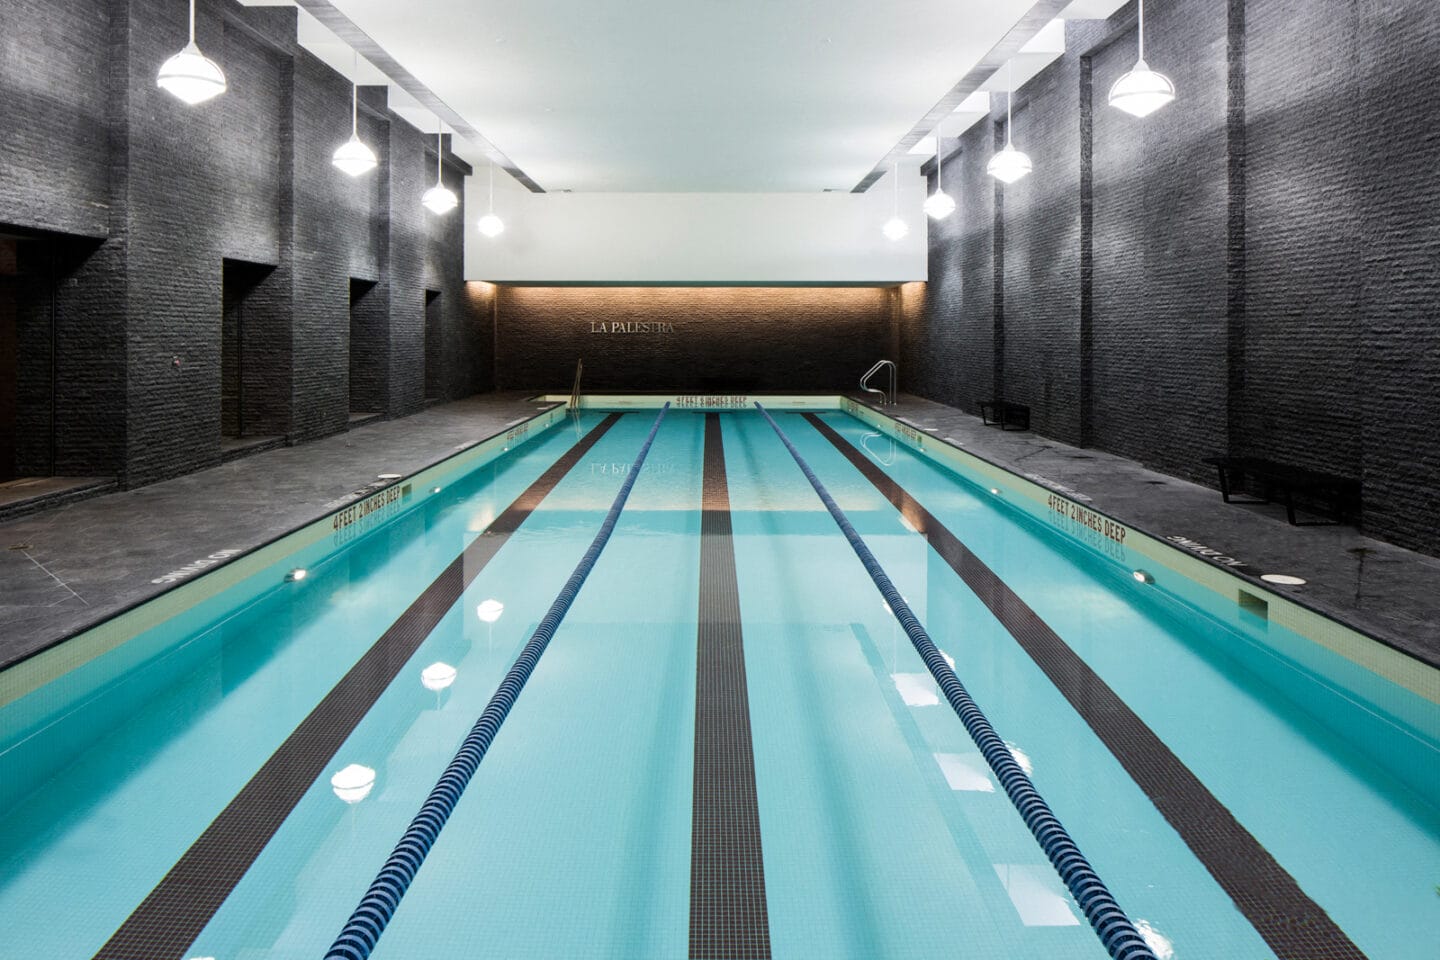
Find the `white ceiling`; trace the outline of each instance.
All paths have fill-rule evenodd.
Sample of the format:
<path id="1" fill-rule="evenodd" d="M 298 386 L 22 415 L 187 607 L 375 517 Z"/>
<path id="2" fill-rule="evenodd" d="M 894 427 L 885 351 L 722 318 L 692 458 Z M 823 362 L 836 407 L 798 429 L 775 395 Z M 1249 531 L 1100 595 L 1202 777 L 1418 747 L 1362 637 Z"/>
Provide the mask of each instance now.
<path id="1" fill-rule="evenodd" d="M 1015 24 L 1035 0 L 893 0 L 880 4 L 858 0 L 534 0 L 482 5 L 469 0 L 330 0 L 331 4 L 548 192 L 768 192 L 850 190 Z M 302 40 L 350 76 L 349 51 L 302 11 Z M 436 129 L 434 117 L 392 85 L 392 104 L 424 130 Z M 1017 61 L 1017 82 L 1052 60 L 1053 37 Z M 1106 15 L 1124 0 L 1076 0 L 1074 15 Z M 373 68 L 361 67 L 360 82 L 383 82 Z M 969 123 L 946 124 L 948 138 Z M 483 153 L 471 150 L 466 158 L 483 163 Z"/>

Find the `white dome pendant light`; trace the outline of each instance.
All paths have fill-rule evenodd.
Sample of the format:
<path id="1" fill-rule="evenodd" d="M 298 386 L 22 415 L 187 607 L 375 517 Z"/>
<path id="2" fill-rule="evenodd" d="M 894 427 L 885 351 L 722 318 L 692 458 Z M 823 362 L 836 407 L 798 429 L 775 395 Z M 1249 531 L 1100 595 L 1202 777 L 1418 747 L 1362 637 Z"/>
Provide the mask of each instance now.
<path id="1" fill-rule="evenodd" d="M 987 165 L 987 173 L 1007 184 L 1015 183 L 1027 175 L 1032 171 L 1032 163 L 1028 155 L 1015 149 L 1012 142 L 1014 85 L 1013 80 L 1013 60 L 1007 64 L 1007 109 L 1006 142 L 1005 147 L 994 155 Z"/>
<path id="2" fill-rule="evenodd" d="M 1144 0 L 1139 0 L 1139 22 L 1138 26 L 1139 56 L 1136 66 L 1116 80 L 1108 95 L 1109 104 L 1134 116 L 1143 118 L 1165 106 L 1175 99 L 1176 92 L 1173 82 L 1166 76 L 1150 69 L 1144 57 Z"/>
<path id="3" fill-rule="evenodd" d="M 455 193 L 444 186 L 443 181 L 443 123 L 437 116 L 437 183 L 425 192 L 422 198 L 422 204 L 434 214 L 443 216 L 453 210 L 459 204 Z"/>
<path id="4" fill-rule="evenodd" d="M 375 152 L 358 138 L 358 77 L 352 81 L 352 137 L 335 150 L 332 159 L 333 165 L 351 177 L 357 177 L 374 169 L 379 164 Z M 358 52 L 354 55 L 355 71 L 358 75 Z"/>
<path id="5" fill-rule="evenodd" d="M 943 191 L 942 178 L 943 154 L 943 122 L 936 127 L 936 190 L 924 202 L 923 209 L 926 214 L 933 219 L 938 220 L 944 219 L 953 213 L 956 207 L 954 199 Z"/>
<path id="6" fill-rule="evenodd" d="M 898 214 L 898 162 L 892 165 L 893 195 L 892 217 L 883 225 L 882 232 L 887 239 L 893 242 L 897 242 L 907 236 L 909 231 L 908 225 Z"/>
<path id="7" fill-rule="evenodd" d="M 167 91 L 188 105 L 197 105 L 225 92 L 227 88 L 225 76 L 217 64 L 202 55 L 195 40 L 195 0 L 189 0 L 189 43 L 181 51 L 170 58 L 161 66 L 157 78 L 157 86 Z"/>
<path id="8" fill-rule="evenodd" d="M 493 211 L 494 162 L 492 158 L 489 164 L 489 195 L 487 213 L 479 220 L 477 225 L 479 232 L 488 238 L 493 239 L 502 233 L 505 228 L 504 222 Z"/>

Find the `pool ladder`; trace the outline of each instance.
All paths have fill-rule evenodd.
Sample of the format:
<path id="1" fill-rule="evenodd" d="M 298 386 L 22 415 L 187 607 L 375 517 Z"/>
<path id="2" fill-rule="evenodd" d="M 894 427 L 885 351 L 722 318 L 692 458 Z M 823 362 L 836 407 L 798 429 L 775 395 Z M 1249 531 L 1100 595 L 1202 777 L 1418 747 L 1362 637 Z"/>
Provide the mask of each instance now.
<path id="1" fill-rule="evenodd" d="M 876 362 L 860 379 L 859 386 L 862 391 L 879 395 L 881 405 L 892 405 L 896 404 L 898 374 L 897 365 L 892 361 L 883 359 Z M 890 387 L 887 395 L 886 391 L 871 387 L 867 384 L 871 377 L 888 366 L 889 370 L 889 377 Z"/>

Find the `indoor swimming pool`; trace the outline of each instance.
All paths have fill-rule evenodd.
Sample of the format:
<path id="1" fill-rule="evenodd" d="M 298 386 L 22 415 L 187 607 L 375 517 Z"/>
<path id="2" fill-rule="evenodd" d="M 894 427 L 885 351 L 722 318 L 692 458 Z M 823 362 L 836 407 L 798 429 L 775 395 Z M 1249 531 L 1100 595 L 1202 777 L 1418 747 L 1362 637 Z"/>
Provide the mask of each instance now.
<path id="1" fill-rule="evenodd" d="M 628 408 L 555 412 L 451 463 L 396 482 L 338 510 L 284 554 L 36 683 L 0 690 L 0 958 L 230 959 L 323 958 L 572 574 L 625 483 L 634 481 L 613 533 L 376 944 L 373 957 L 638 958 L 1106 958 L 1107 951 L 776 429 L 749 403 L 722 410 L 672 405 L 638 471 L 633 464 L 660 414 L 655 397 Z M 1133 531 L 1057 495 L 1038 501 L 994 473 L 961 473 L 933 452 L 942 442 L 866 410 L 773 410 L 773 414 L 1152 951 L 1161 960 L 1435 959 L 1440 936 L 1440 717 L 1433 669 L 1381 650 L 1386 667 L 1291 631 L 1262 591 L 1201 587 Z"/>

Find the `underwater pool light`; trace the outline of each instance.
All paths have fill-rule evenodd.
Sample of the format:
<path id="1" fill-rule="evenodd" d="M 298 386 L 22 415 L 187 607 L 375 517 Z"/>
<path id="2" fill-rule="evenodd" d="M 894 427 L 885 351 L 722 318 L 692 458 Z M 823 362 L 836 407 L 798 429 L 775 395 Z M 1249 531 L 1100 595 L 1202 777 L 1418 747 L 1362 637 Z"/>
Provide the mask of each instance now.
<path id="1" fill-rule="evenodd" d="M 477 615 L 483 622 L 493 624 L 500 618 L 504 610 L 504 604 L 496 599 L 491 598 L 480 603 L 477 607 Z"/>
<path id="2" fill-rule="evenodd" d="M 1145 584 L 1153 584 L 1155 580 L 1152 574 L 1142 569 L 1137 569 L 1132 572 L 1132 577 L 1138 582 Z"/>
<path id="3" fill-rule="evenodd" d="M 285 579 L 286 582 L 297 582 L 305 579 L 309 572 L 304 568 L 295 568 L 286 574 Z"/>

